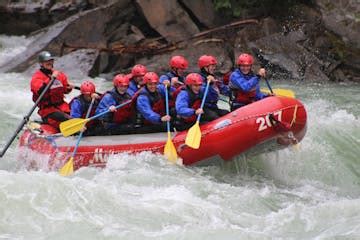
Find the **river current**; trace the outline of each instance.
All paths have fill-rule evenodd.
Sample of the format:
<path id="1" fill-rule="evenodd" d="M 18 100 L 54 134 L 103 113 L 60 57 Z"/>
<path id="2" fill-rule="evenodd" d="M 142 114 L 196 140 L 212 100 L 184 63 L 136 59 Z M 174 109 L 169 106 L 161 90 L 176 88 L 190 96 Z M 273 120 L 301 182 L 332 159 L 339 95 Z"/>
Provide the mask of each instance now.
<path id="1" fill-rule="evenodd" d="M 360 85 L 352 83 L 334 84 L 313 84 L 310 80 L 306 82 L 272 81 L 273 88 L 291 88 L 305 105 L 308 115 L 308 128 L 306 136 L 297 148 L 290 148 L 248 159 L 239 158 L 222 166 L 186 167 L 168 164 L 164 157 L 146 152 L 134 156 L 125 154 L 112 156 L 105 169 L 82 168 L 70 177 L 61 177 L 57 172 L 27 171 L 17 159 L 17 141 L 12 145 L 4 157 L 0 159 L 0 239 L 209 239 L 360 239 Z M 29 83 L 31 76 L 15 73 L 0 73 L 0 147 L 2 148 L 32 105 Z M 0 36 L 0 64 L 7 61 L 14 55 L 23 51 L 30 40 L 23 37 Z M 101 92 L 111 85 L 101 78 L 94 79 Z M 83 79 L 72 79 L 77 85 Z M 38 118 L 36 111 L 31 118 Z"/>

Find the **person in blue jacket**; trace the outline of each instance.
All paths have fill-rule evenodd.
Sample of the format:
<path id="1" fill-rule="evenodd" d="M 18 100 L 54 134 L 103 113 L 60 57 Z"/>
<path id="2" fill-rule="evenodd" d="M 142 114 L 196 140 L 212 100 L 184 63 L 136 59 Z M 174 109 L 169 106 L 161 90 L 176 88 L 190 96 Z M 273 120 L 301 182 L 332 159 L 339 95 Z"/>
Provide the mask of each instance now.
<path id="1" fill-rule="evenodd" d="M 204 106 L 210 109 L 218 115 L 218 117 L 226 115 L 230 111 L 218 108 L 217 104 L 218 102 L 220 93 L 224 95 L 229 96 L 230 90 L 228 86 L 224 84 L 222 80 L 215 78 L 215 72 L 217 61 L 215 57 L 210 55 L 202 55 L 198 60 L 198 65 L 200 70 L 200 74 L 203 80 L 204 87 L 209 78 L 212 80 L 206 102 Z"/>
<path id="2" fill-rule="evenodd" d="M 177 116 L 176 127 L 179 130 L 183 130 L 188 128 L 192 126 L 196 121 L 198 114 L 203 114 L 199 122 L 206 122 L 214 120 L 219 117 L 210 109 L 208 108 L 201 109 L 201 102 L 203 98 L 205 89 L 201 75 L 197 73 L 191 73 L 186 76 L 185 84 L 186 85 L 177 96 L 175 105 L 176 109 Z"/>
<path id="3" fill-rule="evenodd" d="M 138 114 L 138 124 L 139 122 L 143 125 L 138 132 L 155 132 L 166 131 L 166 122 L 171 120 L 171 116 L 166 115 L 165 102 L 165 87 L 169 87 L 163 84 L 159 84 L 159 78 L 157 74 L 153 72 L 147 72 L 144 76 L 143 80 L 145 85 L 141 91 L 138 97 L 136 106 Z"/>
<path id="4" fill-rule="evenodd" d="M 265 68 L 260 68 L 256 76 L 251 69 L 254 61 L 253 57 L 249 54 L 244 53 L 239 55 L 237 62 L 238 67 L 230 76 L 230 80 L 229 85 L 231 92 L 231 111 L 256 101 L 257 101 L 262 99 L 270 95 L 265 94 L 260 91 L 260 83 L 261 78 L 265 77 L 266 73 Z"/>
<path id="5" fill-rule="evenodd" d="M 94 83 L 88 80 L 83 82 L 80 86 L 80 91 L 81 95 L 77 96 L 78 97 L 73 98 L 70 104 L 71 108 L 70 116 L 73 118 L 84 118 L 86 115 L 88 109 L 93 98 L 95 101 L 92 107 L 93 111 L 91 112 L 94 113 L 98 103 L 99 96 L 96 92 L 96 88 Z M 89 115 L 92 116 L 93 114 Z"/>
<path id="6" fill-rule="evenodd" d="M 70 110 L 71 108 L 70 114 L 71 118 L 85 118 L 88 110 L 90 106 L 92 99 L 95 99 L 93 104 L 92 107 L 89 117 L 93 116 L 99 102 L 99 96 L 96 92 L 96 88 L 94 83 L 88 80 L 83 82 L 80 86 L 80 95 L 72 99 L 70 103 Z M 94 130 L 96 123 L 96 121 L 92 121 L 85 125 L 88 128 L 86 132 L 83 133 L 86 135 L 90 135 L 94 134 Z M 86 129 L 86 128 L 84 128 L 84 132 Z"/>
<path id="7" fill-rule="evenodd" d="M 169 62 L 169 65 L 171 69 L 171 71 L 165 74 L 160 76 L 160 83 L 164 83 L 164 80 L 168 80 L 170 82 L 171 86 L 175 88 L 176 89 L 181 86 L 184 85 L 185 78 L 184 73 L 185 71 L 188 67 L 188 61 L 182 56 L 177 55 L 172 57 Z"/>
<path id="8" fill-rule="evenodd" d="M 131 71 L 131 74 L 130 74 L 126 76 L 130 78 L 130 82 L 128 92 L 130 95 L 134 95 L 143 85 L 143 78 L 147 71 L 146 67 L 140 64 L 138 64 L 134 66 Z"/>
<path id="9" fill-rule="evenodd" d="M 98 114 L 109 110 L 110 112 L 98 118 L 101 122 L 103 130 L 103 135 L 128 134 L 134 132 L 134 126 L 133 122 L 135 119 L 134 103 L 131 95 L 128 90 L 129 84 L 129 78 L 127 75 L 119 74 L 114 77 L 113 82 L 114 88 L 106 93 L 102 98 L 96 110 L 96 114 Z M 116 110 L 116 106 L 124 103 L 129 101 L 129 103 L 117 109 Z"/>

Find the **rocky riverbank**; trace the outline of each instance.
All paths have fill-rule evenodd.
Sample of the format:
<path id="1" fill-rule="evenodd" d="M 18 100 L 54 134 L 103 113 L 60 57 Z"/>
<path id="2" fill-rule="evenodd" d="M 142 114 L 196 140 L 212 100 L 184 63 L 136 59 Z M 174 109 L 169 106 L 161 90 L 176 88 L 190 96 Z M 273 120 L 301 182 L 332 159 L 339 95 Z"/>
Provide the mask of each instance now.
<path id="1" fill-rule="evenodd" d="M 306 4 L 296 1 L 278 13 L 276 4 L 271 11 L 259 8 L 247 9 L 238 17 L 225 15 L 225 9 L 218 6 L 217 1 L 205 0 L 194 1 L 186 0 L 138 0 L 98 1 L 94 0 L 60 1 L 14 1 L 0 1 L 0 34 L 16 35 L 25 35 L 34 39 L 25 53 L 0 66 L 0 71 L 5 72 L 14 71 L 31 73 L 36 66 L 36 55 L 43 50 L 48 50 L 61 57 L 57 60 L 57 65 L 71 76 L 82 77 L 99 75 L 110 79 L 115 73 L 126 72 L 136 63 L 142 63 L 152 71 L 163 72 L 168 69 L 168 60 L 172 55 L 179 54 L 186 56 L 190 63 L 190 71 L 196 71 L 197 58 L 203 54 L 212 54 L 219 59 L 219 73 L 227 73 L 234 65 L 234 61 L 239 52 L 252 52 L 257 58 L 257 64 L 269 68 L 272 78 L 288 78 L 297 80 L 321 82 L 328 81 L 360 81 L 360 28 L 359 18 L 360 6 L 355 1 L 347 0 L 340 1 L 316 0 Z"/>

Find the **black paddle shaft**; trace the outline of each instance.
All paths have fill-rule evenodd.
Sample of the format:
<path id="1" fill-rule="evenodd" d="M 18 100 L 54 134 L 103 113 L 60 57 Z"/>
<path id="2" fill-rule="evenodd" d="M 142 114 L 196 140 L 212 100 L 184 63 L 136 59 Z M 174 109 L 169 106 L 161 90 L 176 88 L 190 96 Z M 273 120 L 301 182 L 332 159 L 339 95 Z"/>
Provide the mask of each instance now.
<path id="1" fill-rule="evenodd" d="M 266 83 L 272 95 L 273 94 L 274 94 L 270 84 L 266 78 L 265 79 Z"/>
<path id="2" fill-rule="evenodd" d="M 6 144 L 0 155 L 0 158 L 3 157 L 3 156 L 16 137 L 21 130 L 22 130 L 24 125 L 28 122 L 30 117 L 37 106 L 42 99 L 45 94 L 54 82 L 56 78 L 52 78 L 51 80 L 42 92 L 26 116 L 24 116 L 21 122 L 18 126 L 18 127 L 9 140 Z"/>
<path id="3" fill-rule="evenodd" d="M 78 86 L 74 86 L 74 89 L 79 90 L 80 90 L 82 89 Z M 95 91 L 96 94 L 101 95 L 102 95 L 102 93 L 96 92 Z"/>

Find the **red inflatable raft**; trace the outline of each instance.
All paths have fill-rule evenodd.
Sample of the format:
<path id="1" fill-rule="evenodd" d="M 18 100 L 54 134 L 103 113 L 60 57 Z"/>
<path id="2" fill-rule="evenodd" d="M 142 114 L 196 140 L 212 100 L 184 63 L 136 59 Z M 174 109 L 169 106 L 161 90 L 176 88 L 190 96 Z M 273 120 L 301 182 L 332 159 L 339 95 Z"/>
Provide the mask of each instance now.
<path id="1" fill-rule="evenodd" d="M 200 149 L 192 149 L 184 144 L 187 131 L 173 133 L 172 140 L 184 165 L 189 165 L 217 160 L 229 161 L 234 157 L 248 151 L 255 151 L 259 153 L 277 150 L 297 143 L 302 140 L 306 132 L 306 111 L 302 103 L 298 99 L 277 96 L 273 96 L 245 106 L 218 119 L 200 126 L 202 135 Z M 105 136 L 93 136 L 83 137 L 74 160 L 74 169 L 86 166 L 95 166 L 102 167 L 106 165 L 107 160 L 110 155 L 124 152 L 133 153 L 144 151 L 149 151 L 162 154 L 167 138 L 167 133 L 150 133 L 144 134 Z M 20 138 L 20 159 L 26 162 L 28 167 L 52 170 L 60 169 L 70 157 L 78 136 L 63 137 L 59 134 L 54 134 L 48 131 L 46 125 L 38 125 L 38 127 L 28 126 Z"/>

